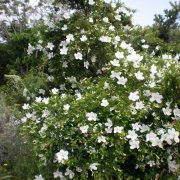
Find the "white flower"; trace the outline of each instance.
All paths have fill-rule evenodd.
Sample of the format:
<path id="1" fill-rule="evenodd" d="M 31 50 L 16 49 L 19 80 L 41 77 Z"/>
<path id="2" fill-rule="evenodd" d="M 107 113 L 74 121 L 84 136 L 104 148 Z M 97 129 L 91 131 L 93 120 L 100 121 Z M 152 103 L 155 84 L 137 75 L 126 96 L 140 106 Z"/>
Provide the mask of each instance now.
<path id="1" fill-rule="evenodd" d="M 23 117 L 22 119 L 21 117 L 21 122 L 24 123 L 27 121 L 27 117 Z"/>
<path id="2" fill-rule="evenodd" d="M 47 45 L 47 49 L 48 47 L 50 50 L 54 50 L 52 49 L 56 46 L 52 45 L 54 44 L 49 42 Z"/>
<path id="3" fill-rule="evenodd" d="M 60 54 L 63 55 L 67 55 L 68 48 L 65 47 L 67 46 L 62 46 L 64 47 L 60 49 Z"/>
<path id="4" fill-rule="evenodd" d="M 90 17 L 89 20 L 90 23 L 93 23 L 94 21 L 92 17 Z"/>
<path id="5" fill-rule="evenodd" d="M 92 56 L 91 59 L 92 63 L 95 63 L 97 59 L 97 57 L 96 56 Z"/>
<path id="6" fill-rule="evenodd" d="M 39 94 L 45 95 L 43 94 L 45 94 L 45 90 L 43 89 L 39 89 Z"/>
<path id="7" fill-rule="evenodd" d="M 150 70 L 152 74 L 158 73 L 157 72 L 157 68 L 154 64 L 152 65 Z"/>
<path id="8" fill-rule="evenodd" d="M 152 102 L 156 101 L 157 103 L 161 103 L 163 98 L 163 96 L 158 93 L 151 93 L 151 96 L 150 101 Z"/>
<path id="9" fill-rule="evenodd" d="M 116 15 L 115 18 L 116 20 L 121 21 L 121 15 Z"/>
<path id="10" fill-rule="evenodd" d="M 119 61 L 120 60 L 115 59 L 112 61 L 110 61 L 113 66 L 118 67 L 120 66 Z"/>
<path id="11" fill-rule="evenodd" d="M 70 17 L 70 13 L 66 11 L 63 15 L 63 16 L 65 19 L 69 19 Z"/>
<path id="12" fill-rule="evenodd" d="M 48 80 L 51 82 L 55 81 L 54 80 L 54 77 L 52 76 L 48 76 Z"/>
<path id="13" fill-rule="evenodd" d="M 46 109 L 41 112 L 43 112 L 42 117 L 42 118 L 46 117 L 50 115 L 50 112 Z"/>
<path id="14" fill-rule="evenodd" d="M 55 158 L 58 162 L 59 163 L 64 163 L 67 159 L 68 161 L 68 153 L 69 155 L 68 151 L 66 151 L 62 149 L 63 150 L 61 150 L 57 153 L 55 154 Z"/>
<path id="15" fill-rule="evenodd" d="M 88 120 L 89 121 L 96 121 L 97 119 L 97 114 L 93 112 L 89 112 L 91 113 L 86 113 L 86 117 Z"/>
<path id="16" fill-rule="evenodd" d="M 48 104 L 49 102 L 49 98 L 43 98 L 42 102 L 45 104 Z"/>
<path id="17" fill-rule="evenodd" d="M 125 137 L 132 140 L 132 141 L 136 139 L 137 139 L 138 136 L 134 130 L 128 130 L 128 135 Z"/>
<path id="18" fill-rule="evenodd" d="M 105 18 L 104 16 L 103 21 L 107 23 L 109 22 L 109 19 L 106 17 Z"/>
<path id="19" fill-rule="evenodd" d="M 57 93 L 58 95 L 59 90 L 57 88 L 53 88 L 52 91 L 52 93 L 56 95 Z"/>
<path id="20" fill-rule="evenodd" d="M 63 110 L 66 111 L 68 111 L 70 107 L 70 106 L 71 105 L 67 104 L 63 106 Z"/>
<path id="21" fill-rule="evenodd" d="M 101 106 L 105 107 L 109 105 L 109 102 L 105 99 L 103 99 L 101 103 Z"/>
<path id="22" fill-rule="evenodd" d="M 98 163 L 94 163 L 90 165 L 90 170 L 92 171 L 93 170 L 97 170 L 97 166 L 100 165 Z"/>
<path id="23" fill-rule="evenodd" d="M 174 116 L 180 118 L 180 109 L 177 108 L 173 110 Z"/>
<path id="24" fill-rule="evenodd" d="M 54 57 L 54 56 L 53 52 L 47 54 L 48 59 L 50 59 Z"/>
<path id="25" fill-rule="evenodd" d="M 63 172 L 59 172 L 57 169 L 57 171 L 53 173 L 54 178 L 58 178 L 58 176 L 61 180 L 65 180 L 65 178 L 62 173 Z"/>
<path id="26" fill-rule="evenodd" d="M 82 133 L 87 133 L 88 131 L 89 126 L 87 125 L 85 126 L 81 126 L 80 129 Z"/>
<path id="27" fill-rule="evenodd" d="M 43 175 L 36 175 L 34 180 L 43 180 L 45 179 L 41 176 Z"/>
<path id="28" fill-rule="evenodd" d="M 98 140 L 98 143 L 102 143 L 100 142 L 106 143 L 106 137 L 104 136 L 99 136 L 97 140 Z"/>
<path id="29" fill-rule="evenodd" d="M 133 101 L 135 101 L 139 100 L 140 97 L 139 96 L 137 91 L 135 92 L 131 92 L 128 98 Z"/>
<path id="30" fill-rule="evenodd" d="M 148 161 L 147 164 L 151 167 L 155 166 L 155 162 L 151 160 L 152 161 Z"/>
<path id="31" fill-rule="evenodd" d="M 84 62 L 84 66 L 87 70 L 88 69 L 90 64 L 88 63 L 90 62 L 86 61 Z"/>
<path id="32" fill-rule="evenodd" d="M 25 88 L 23 91 L 23 96 L 26 97 L 27 95 L 28 90 Z"/>
<path id="33" fill-rule="evenodd" d="M 178 143 L 179 143 L 179 133 L 177 130 L 176 132 L 174 128 L 172 128 L 168 130 L 168 138 L 169 136 L 172 140 L 173 138 L 175 142 Z"/>
<path id="34" fill-rule="evenodd" d="M 127 78 L 123 77 L 118 77 L 118 79 L 117 84 L 121 85 L 125 85 L 127 82 Z"/>
<path id="35" fill-rule="evenodd" d="M 95 1 L 93 0 L 89 0 L 89 5 L 94 5 L 95 3 Z"/>
<path id="36" fill-rule="evenodd" d="M 169 171 L 176 172 L 177 172 L 178 169 L 180 165 L 176 163 L 177 162 L 173 160 L 173 161 L 168 160 L 168 165 Z"/>
<path id="37" fill-rule="evenodd" d="M 140 143 L 137 139 L 135 140 L 131 140 L 129 141 L 130 147 L 130 149 L 136 149 L 134 148 L 138 149 L 139 147 L 139 143 Z"/>
<path id="38" fill-rule="evenodd" d="M 40 103 L 42 100 L 42 98 L 40 97 L 36 97 L 35 101 L 38 103 Z"/>
<path id="39" fill-rule="evenodd" d="M 67 25 L 65 25 L 61 28 L 63 31 L 67 30 Z"/>
<path id="40" fill-rule="evenodd" d="M 119 51 L 115 53 L 116 58 L 120 59 L 124 58 L 124 52 L 119 52 Z"/>
<path id="41" fill-rule="evenodd" d="M 110 27 L 109 25 L 109 30 L 111 31 L 115 31 L 115 27 L 111 25 Z"/>
<path id="42" fill-rule="evenodd" d="M 75 59 L 77 59 L 82 60 L 83 58 L 82 59 L 82 54 L 79 52 L 74 54 Z"/>
<path id="43" fill-rule="evenodd" d="M 71 170 L 67 168 L 65 174 L 65 176 L 69 176 L 70 179 L 73 179 L 75 175 L 75 173 Z"/>
<path id="44" fill-rule="evenodd" d="M 26 110 L 30 108 L 30 105 L 29 104 L 25 104 L 21 107 L 25 110 Z"/>
<path id="45" fill-rule="evenodd" d="M 106 43 L 111 42 L 111 37 L 107 36 L 102 36 L 98 39 L 102 42 L 108 42 Z"/>
<path id="46" fill-rule="evenodd" d="M 115 78 L 119 79 L 121 74 L 120 72 L 111 71 L 111 75 L 110 76 L 111 78 Z"/>
<path id="47" fill-rule="evenodd" d="M 105 127 L 105 131 L 109 134 L 110 133 L 112 133 L 112 128 L 108 127 L 106 129 Z"/>
<path id="48" fill-rule="evenodd" d="M 113 125 L 111 120 L 109 119 L 107 119 L 107 123 L 106 121 L 105 126 L 109 127 L 109 128 Z"/>
<path id="49" fill-rule="evenodd" d="M 144 107 L 144 105 L 142 101 L 138 101 L 140 102 L 136 102 L 135 108 L 138 110 L 139 109 L 143 109 Z"/>
<path id="50" fill-rule="evenodd" d="M 74 37 L 73 34 L 68 34 L 66 37 L 66 42 L 70 43 L 68 42 L 73 41 L 74 41 Z"/>
<path id="51" fill-rule="evenodd" d="M 148 49 L 149 47 L 149 45 L 142 45 L 143 50 L 144 49 Z"/>
<path id="52" fill-rule="evenodd" d="M 172 112 L 172 111 L 173 110 L 168 107 L 164 108 L 162 110 L 164 114 L 165 115 L 170 116 Z"/>
<path id="53" fill-rule="evenodd" d="M 109 83 L 105 82 L 104 85 L 103 89 L 110 89 L 110 87 Z"/>
<path id="54" fill-rule="evenodd" d="M 141 126 L 138 122 L 133 124 L 132 123 L 133 130 L 139 131 L 141 127 Z"/>
<path id="55" fill-rule="evenodd" d="M 139 72 L 135 73 L 136 78 L 139 80 L 144 80 L 144 77 L 142 72 L 138 71 Z"/>
<path id="56" fill-rule="evenodd" d="M 114 133 L 121 133 L 123 129 L 123 127 L 117 126 L 115 127 L 114 128 Z"/>
<path id="57" fill-rule="evenodd" d="M 27 51 L 28 55 L 31 55 L 35 49 L 35 47 L 30 44 L 28 44 L 28 50 Z"/>
<path id="58" fill-rule="evenodd" d="M 64 61 L 62 66 L 63 68 L 67 68 L 68 66 L 68 62 L 66 61 Z"/>
<path id="59" fill-rule="evenodd" d="M 157 136 L 156 134 L 151 131 L 150 133 L 146 134 L 146 140 L 147 142 L 150 141 L 154 140 Z"/>
<path id="60" fill-rule="evenodd" d="M 142 123 L 140 132 L 142 133 L 146 131 L 149 131 L 150 129 L 150 127 L 144 124 L 143 125 Z"/>
<path id="61" fill-rule="evenodd" d="M 87 36 L 85 35 L 81 35 L 83 36 L 79 39 L 83 42 L 87 41 Z"/>

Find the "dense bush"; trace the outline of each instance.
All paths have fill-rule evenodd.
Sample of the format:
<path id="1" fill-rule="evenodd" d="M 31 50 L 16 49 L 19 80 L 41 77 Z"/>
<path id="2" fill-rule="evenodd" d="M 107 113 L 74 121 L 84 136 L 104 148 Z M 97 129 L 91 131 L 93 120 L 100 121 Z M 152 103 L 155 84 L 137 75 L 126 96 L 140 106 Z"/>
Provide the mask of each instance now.
<path id="1" fill-rule="evenodd" d="M 29 45 L 28 52 L 31 56 L 36 50 L 43 52 L 49 66 L 49 70 L 55 79 L 55 84 L 59 86 L 50 90 L 51 95 L 45 94 L 44 89 L 39 89 L 39 95 L 34 98 L 34 102 L 30 101 L 25 103 L 22 108 L 24 109 L 19 119 L 21 132 L 23 136 L 28 136 L 33 143 L 39 169 L 39 173 L 34 172 L 35 179 L 53 179 L 51 178 L 69 179 L 151 179 L 168 177 L 172 179 L 176 179 L 178 174 L 179 164 L 179 120 L 180 116 L 179 101 L 180 83 L 179 76 L 180 68 L 177 59 L 171 56 L 165 55 L 155 56 L 147 51 L 135 51 L 131 44 L 127 43 L 126 29 L 121 21 L 124 17 L 126 18 L 129 11 L 120 4 L 113 3 L 109 4 L 104 2 L 89 0 L 86 4 L 89 10 L 86 15 L 80 14 L 82 12 L 76 12 L 72 15 L 65 13 L 59 27 L 56 23 L 48 31 L 52 36 L 51 41 L 40 41 L 36 46 Z M 62 34 L 55 33 L 58 28 L 61 28 Z M 54 32 L 57 36 L 53 37 Z M 143 45 L 148 48 L 147 44 Z M 50 80 L 54 80 L 51 76 Z"/>

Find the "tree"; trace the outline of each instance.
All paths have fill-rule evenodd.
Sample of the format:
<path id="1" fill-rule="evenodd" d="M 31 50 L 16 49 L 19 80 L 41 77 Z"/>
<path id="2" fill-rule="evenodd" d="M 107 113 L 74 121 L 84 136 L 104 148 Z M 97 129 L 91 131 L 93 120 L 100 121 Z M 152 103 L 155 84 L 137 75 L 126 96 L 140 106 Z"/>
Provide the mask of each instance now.
<path id="1" fill-rule="evenodd" d="M 164 15 L 159 15 L 161 14 L 155 15 L 154 22 L 155 20 L 155 22 L 153 26 L 154 28 L 159 30 L 159 37 L 165 41 L 166 42 L 170 42 L 171 40 L 172 35 L 171 32 L 175 30 L 179 30 L 180 24 L 179 26 L 180 14 L 180 2 L 176 2 L 174 3 L 170 2 L 171 8 L 170 10 L 166 9 L 165 11 L 164 9 Z M 177 39 L 179 39 L 178 36 Z"/>

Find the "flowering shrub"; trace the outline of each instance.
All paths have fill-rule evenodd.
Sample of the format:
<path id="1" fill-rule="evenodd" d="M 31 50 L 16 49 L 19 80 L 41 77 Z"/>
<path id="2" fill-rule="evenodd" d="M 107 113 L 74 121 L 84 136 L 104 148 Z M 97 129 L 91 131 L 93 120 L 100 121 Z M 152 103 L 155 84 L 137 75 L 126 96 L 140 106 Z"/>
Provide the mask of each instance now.
<path id="1" fill-rule="evenodd" d="M 35 97 L 33 102 L 24 104 L 20 125 L 23 135 L 28 134 L 34 145 L 34 149 L 37 156 L 37 162 L 39 166 L 39 173 L 35 175 L 35 179 L 50 179 L 54 178 L 67 179 L 132 179 L 136 178 L 145 179 L 157 178 L 170 176 L 175 177 L 178 172 L 179 166 L 178 158 L 179 140 L 179 121 L 180 117 L 179 100 L 179 78 L 178 74 L 180 67 L 176 59 L 172 57 L 167 59 L 167 56 L 161 56 L 157 57 L 150 55 L 145 51 L 141 52 L 137 52 L 125 41 L 124 32 L 114 25 L 119 22 L 124 15 L 122 4 L 109 4 L 99 1 L 88 0 L 87 5 L 92 10 L 88 13 L 88 17 L 74 13 L 72 16 L 65 14 L 63 21 L 67 23 L 62 27 L 64 38 L 58 45 L 49 41 L 46 47 L 43 51 L 48 58 L 52 73 L 57 81 L 63 77 L 65 78 L 64 84 L 50 90 L 50 96 L 44 96 L 41 88 L 39 96 Z M 105 13 L 101 14 L 103 7 L 111 10 L 109 16 Z M 28 53 L 32 54 L 36 47 L 29 46 Z M 74 26 L 73 22 L 80 23 L 80 25 Z M 66 87 L 71 87 L 68 92 Z"/>

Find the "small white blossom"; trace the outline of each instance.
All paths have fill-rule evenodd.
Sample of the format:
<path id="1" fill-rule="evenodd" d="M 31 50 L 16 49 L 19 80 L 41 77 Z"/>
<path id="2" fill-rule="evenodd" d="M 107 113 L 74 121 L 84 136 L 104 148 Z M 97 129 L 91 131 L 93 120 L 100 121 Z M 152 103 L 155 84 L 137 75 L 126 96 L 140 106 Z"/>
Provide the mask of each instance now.
<path id="1" fill-rule="evenodd" d="M 89 5 L 94 5 L 95 3 L 95 1 L 93 0 L 89 0 Z"/>
<path id="2" fill-rule="evenodd" d="M 165 115 L 170 116 L 172 112 L 172 111 L 173 110 L 168 107 L 162 109 L 164 114 Z"/>
<path id="3" fill-rule="evenodd" d="M 123 77 L 118 77 L 118 79 L 117 84 L 121 85 L 125 85 L 127 82 L 127 78 Z"/>
<path id="4" fill-rule="evenodd" d="M 63 55 L 67 55 L 68 48 L 66 46 L 62 46 L 64 47 L 60 49 L 60 54 Z"/>
<path id="5" fill-rule="evenodd" d="M 98 143 L 102 143 L 100 142 L 105 143 L 106 143 L 106 137 L 104 136 L 99 136 L 97 140 L 98 140 Z"/>
<path id="6" fill-rule="evenodd" d="M 57 171 L 53 173 L 54 178 L 60 178 L 61 180 L 65 180 L 65 178 L 62 173 L 63 172 L 59 172 L 57 169 Z"/>
<path id="7" fill-rule="evenodd" d="M 130 140 L 129 142 L 130 146 L 130 149 L 139 149 L 139 143 L 140 143 L 137 139 L 135 140 Z"/>
<path id="8" fill-rule="evenodd" d="M 97 166 L 100 165 L 98 163 L 94 163 L 90 165 L 90 170 L 92 171 L 93 170 L 97 170 Z"/>
<path id="9" fill-rule="evenodd" d="M 74 54 L 75 59 L 77 59 L 82 60 L 83 58 L 82 59 L 82 54 L 79 52 Z"/>
<path id="10" fill-rule="evenodd" d="M 126 138 L 133 140 L 132 141 L 136 139 L 137 139 L 138 136 L 134 130 L 128 130 L 128 134 L 127 134 Z"/>
<path id="11" fill-rule="evenodd" d="M 118 67 L 120 66 L 119 61 L 120 60 L 115 59 L 112 61 L 110 61 L 113 66 Z"/>
<path id="12" fill-rule="evenodd" d="M 151 93 L 151 96 L 150 101 L 152 102 L 156 101 L 157 103 L 161 103 L 163 98 L 163 96 L 158 93 Z"/>
<path id="13" fill-rule="evenodd" d="M 136 78 L 139 80 L 144 80 L 144 77 L 142 72 L 138 71 L 139 72 L 135 73 Z"/>
<path id="14" fill-rule="evenodd" d="M 53 50 L 54 46 L 55 48 L 54 44 L 49 42 L 47 45 L 47 48 L 51 50 Z"/>
<path id="15" fill-rule="evenodd" d="M 87 70 L 88 69 L 90 64 L 88 63 L 90 62 L 86 61 L 84 62 L 84 66 Z"/>
<path id="16" fill-rule="evenodd" d="M 109 105 L 109 102 L 105 99 L 103 99 L 101 103 L 101 106 L 105 107 Z"/>
<path id="17" fill-rule="evenodd" d="M 54 88 L 50 91 L 52 91 L 52 93 L 56 95 L 57 93 L 58 95 L 59 90 L 56 88 Z"/>
<path id="18" fill-rule="evenodd" d="M 65 111 L 68 111 L 70 107 L 70 105 L 69 104 L 65 104 L 63 107 L 64 112 Z"/>
<path id="19" fill-rule="evenodd" d="M 144 107 L 144 105 L 142 101 L 138 101 L 140 102 L 136 102 L 135 107 L 137 110 L 145 108 Z"/>
<path id="20" fill-rule="evenodd" d="M 87 133 L 88 131 L 89 126 L 87 125 L 85 126 L 81 126 L 80 129 L 82 133 Z"/>
<path id="21" fill-rule="evenodd" d="M 43 175 L 36 175 L 34 180 L 43 180 L 45 179 L 41 176 Z"/>
<path id="22" fill-rule="evenodd" d="M 180 109 L 176 108 L 173 110 L 173 112 L 175 117 L 176 117 L 180 118 Z"/>
<path id="23" fill-rule="evenodd" d="M 95 63 L 97 59 L 97 57 L 96 56 L 92 56 L 91 59 L 92 63 Z"/>
<path id="24" fill-rule="evenodd" d="M 87 36 L 85 35 L 81 35 L 83 36 L 79 39 L 83 42 L 87 41 Z"/>
<path id="25" fill-rule="evenodd" d="M 125 58 L 124 57 L 124 52 L 119 52 L 119 51 L 115 53 L 115 57 L 119 59 Z"/>
<path id="26" fill-rule="evenodd" d="M 55 154 L 55 158 L 58 162 L 59 163 L 64 163 L 67 159 L 68 161 L 68 153 L 69 155 L 68 151 L 66 151 L 62 149 L 63 150 L 61 150 L 57 153 Z"/>
<path id="27" fill-rule="evenodd" d="M 75 173 L 71 170 L 67 168 L 65 174 L 65 176 L 69 176 L 69 179 L 73 179 L 75 175 Z"/>
<path id="28" fill-rule="evenodd" d="M 30 108 L 30 105 L 29 104 L 25 104 L 21 107 L 25 110 L 26 110 Z"/>
<path id="29" fill-rule="evenodd" d="M 93 112 L 89 112 L 91 113 L 86 113 L 86 117 L 88 120 L 89 121 L 96 121 L 97 119 L 97 114 Z"/>
<path id="30" fill-rule="evenodd" d="M 39 94 L 45 95 L 45 90 L 43 89 L 39 89 Z"/>
<path id="31" fill-rule="evenodd" d="M 139 100 L 140 97 L 139 96 L 137 91 L 135 92 L 131 92 L 128 98 L 133 101 L 135 101 Z"/>
<path id="32" fill-rule="evenodd" d="M 106 24 L 107 23 L 109 22 L 109 19 L 106 17 L 104 17 L 103 20 Z"/>
<path id="33" fill-rule="evenodd" d="M 115 127 L 114 128 L 114 133 L 121 133 L 123 129 L 123 127 L 117 126 Z"/>
<path id="34" fill-rule="evenodd" d="M 111 42 L 111 37 L 107 36 L 103 36 L 98 39 L 102 42 L 107 42 L 107 43 Z"/>

